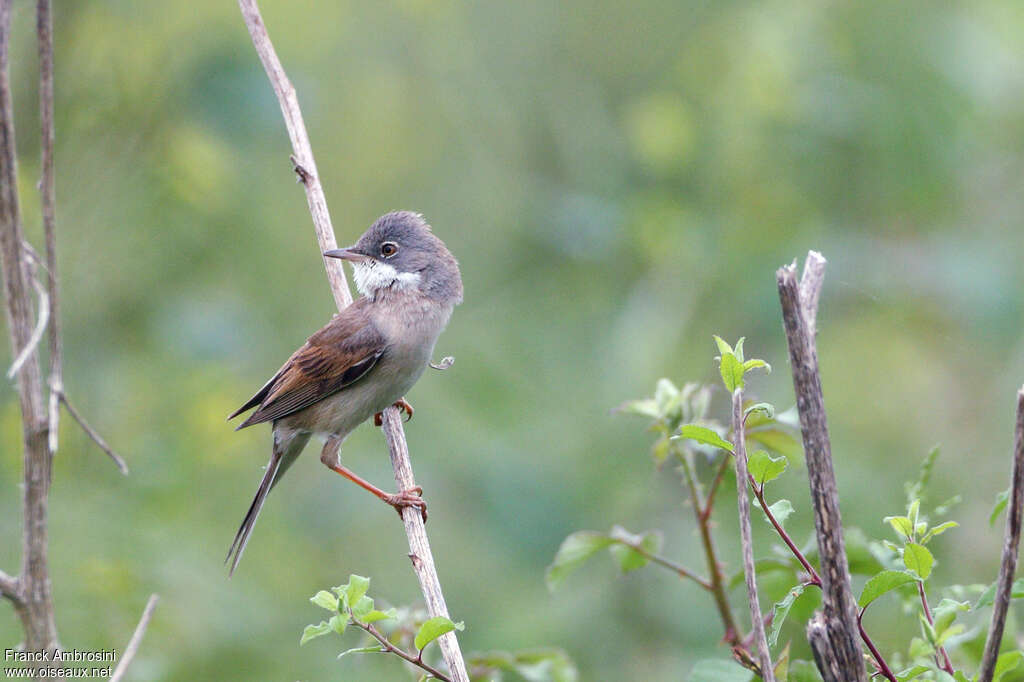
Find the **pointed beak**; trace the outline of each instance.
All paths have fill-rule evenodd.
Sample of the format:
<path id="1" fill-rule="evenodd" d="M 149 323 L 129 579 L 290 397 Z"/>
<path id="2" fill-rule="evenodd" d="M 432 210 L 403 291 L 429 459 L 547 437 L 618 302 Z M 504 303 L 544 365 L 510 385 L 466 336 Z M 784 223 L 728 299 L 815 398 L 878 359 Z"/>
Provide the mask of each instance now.
<path id="1" fill-rule="evenodd" d="M 353 247 L 347 247 L 327 251 L 322 254 L 326 257 L 336 258 L 353 262 L 360 262 L 368 259 L 368 256 L 358 251 Z"/>

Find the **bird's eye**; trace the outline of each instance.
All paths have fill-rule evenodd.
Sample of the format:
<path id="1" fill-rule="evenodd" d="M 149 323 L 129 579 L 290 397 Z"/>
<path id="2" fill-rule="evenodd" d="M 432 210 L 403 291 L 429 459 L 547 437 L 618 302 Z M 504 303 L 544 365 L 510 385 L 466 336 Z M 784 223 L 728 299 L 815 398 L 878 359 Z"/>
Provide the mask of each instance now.
<path id="1" fill-rule="evenodd" d="M 389 258 L 393 256 L 397 253 L 398 249 L 398 245 L 393 242 L 384 242 L 381 246 L 380 250 L 381 254 L 384 258 Z"/>

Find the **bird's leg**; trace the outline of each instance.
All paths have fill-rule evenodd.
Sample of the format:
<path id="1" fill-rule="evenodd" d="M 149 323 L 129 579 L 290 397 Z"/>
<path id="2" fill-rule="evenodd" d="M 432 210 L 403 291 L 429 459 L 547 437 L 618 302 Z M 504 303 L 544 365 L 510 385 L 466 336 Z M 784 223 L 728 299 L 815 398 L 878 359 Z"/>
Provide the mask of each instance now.
<path id="1" fill-rule="evenodd" d="M 395 508 L 401 518 L 403 508 L 412 507 L 419 510 L 425 523 L 427 519 L 427 504 L 422 498 L 422 488 L 418 486 L 393 494 L 387 493 L 343 466 L 340 461 L 339 450 L 341 442 L 341 438 L 329 438 L 325 444 L 321 456 L 322 463 L 332 470 L 368 491 L 383 501 Z"/>
<path id="2" fill-rule="evenodd" d="M 410 421 L 414 413 L 414 408 L 403 397 L 391 405 L 407 413 L 407 417 L 406 422 Z M 382 426 L 383 420 L 383 412 L 379 412 L 374 415 L 374 425 L 378 427 Z"/>

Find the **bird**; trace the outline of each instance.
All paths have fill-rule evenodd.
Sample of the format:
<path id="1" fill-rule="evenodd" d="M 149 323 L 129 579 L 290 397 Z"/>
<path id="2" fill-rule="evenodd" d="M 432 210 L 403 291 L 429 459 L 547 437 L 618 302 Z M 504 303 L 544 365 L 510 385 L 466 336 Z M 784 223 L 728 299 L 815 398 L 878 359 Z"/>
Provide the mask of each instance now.
<path id="1" fill-rule="evenodd" d="M 322 463 L 394 507 L 400 514 L 405 506 L 418 509 L 426 521 L 426 505 L 419 487 L 388 494 L 341 465 L 340 446 L 348 434 L 372 416 L 379 427 L 382 410 L 394 404 L 411 418 L 414 410 L 404 397 L 428 366 L 435 344 L 463 296 L 461 274 L 455 258 L 420 213 L 397 211 L 380 216 L 353 246 L 325 251 L 324 256 L 349 261 L 360 297 L 338 313 L 294 352 L 275 375 L 227 420 L 256 408 L 235 430 L 266 422 L 272 423 L 272 452 L 261 482 L 230 547 L 225 563 L 230 562 L 229 576 L 234 574 L 267 496 L 314 436 L 326 439 L 321 454 Z"/>

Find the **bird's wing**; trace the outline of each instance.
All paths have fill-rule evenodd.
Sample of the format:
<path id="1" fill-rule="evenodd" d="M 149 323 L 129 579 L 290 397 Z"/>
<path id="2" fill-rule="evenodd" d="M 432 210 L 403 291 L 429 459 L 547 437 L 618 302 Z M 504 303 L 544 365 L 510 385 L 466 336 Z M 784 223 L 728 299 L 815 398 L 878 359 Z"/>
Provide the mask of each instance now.
<path id="1" fill-rule="evenodd" d="M 254 424 L 278 419 L 298 411 L 335 393 L 357 381 L 372 369 L 386 348 L 386 341 L 365 312 L 365 308 L 360 299 L 337 315 L 323 328 L 308 339 L 306 343 L 295 352 L 272 379 L 244 405 L 231 415 L 230 419 L 247 410 L 258 405 L 258 409 L 237 428 L 241 429 Z"/>

